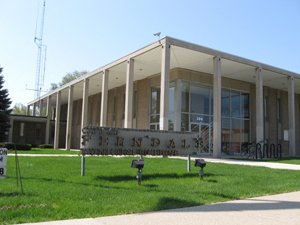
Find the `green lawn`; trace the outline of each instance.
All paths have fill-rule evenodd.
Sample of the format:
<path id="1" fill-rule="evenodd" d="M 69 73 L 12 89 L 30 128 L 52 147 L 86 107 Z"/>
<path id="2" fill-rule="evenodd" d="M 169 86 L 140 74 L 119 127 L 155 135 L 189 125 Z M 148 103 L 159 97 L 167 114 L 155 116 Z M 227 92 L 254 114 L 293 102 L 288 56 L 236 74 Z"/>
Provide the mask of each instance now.
<path id="1" fill-rule="evenodd" d="M 279 159 L 273 158 L 268 160 L 264 160 L 268 162 L 284 163 L 291 164 L 295 164 L 300 165 L 300 157 L 288 157 Z"/>
<path id="2" fill-rule="evenodd" d="M 71 150 L 71 151 L 55 149 L 47 149 L 49 148 L 44 149 L 36 148 L 32 148 L 32 149 L 28 151 L 29 150 L 17 150 L 17 153 L 20 154 L 57 154 L 68 155 L 72 154 L 73 155 L 77 155 L 81 153 L 81 151 L 75 151 Z M 8 152 L 11 154 L 15 154 L 15 152 L 16 151 L 12 150 Z"/>
<path id="3" fill-rule="evenodd" d="M 199 205 L 231 200 L 300 190 L 300 171 L 278 170 L 261 167 L 256 167 L 215 163 L 208 163 L 204 170 L 204 180 L 200 181 L 199 176 L 199 168 L 191 166 L 191 172 L 187 173 L 187 162 L 181 159 L 159 158 L 144 158 L 145 165 L 142 177 L 142 183 L 139 187 L 135 178 L 137 169 L 131 168 L 131 157 L 86 157 L 86 177 L 80 177 L 81 157 L 31 157 L 19 156 L 24 193 L 17 187 L 14 156 L 8 156 L 7 178 L 0 180 L 0 224 L 24 223 L 77 218 L 90 218 L 113 215 L 152 211 L 166 209 Z"/>
<path id="4" fill-rule="evenodd" d="M 259 159 L 250 159 L 236 158 L 232 158 L 230 159 L 239 160 L 243 160 L 254 161 L 271 162 L 280 163 L 293 164 L 300 165 L 300 157 L 282 157 L 281 159 L 279 158 L 265 158 L 261 160 Z"/>

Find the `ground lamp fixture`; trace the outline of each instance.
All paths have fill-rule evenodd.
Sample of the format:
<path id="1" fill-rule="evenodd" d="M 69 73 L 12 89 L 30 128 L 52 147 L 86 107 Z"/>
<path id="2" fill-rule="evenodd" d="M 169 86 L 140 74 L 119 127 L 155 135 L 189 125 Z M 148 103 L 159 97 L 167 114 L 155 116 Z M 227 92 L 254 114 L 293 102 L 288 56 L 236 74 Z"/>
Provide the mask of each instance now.
<path id="1" fill-rule="evenodd" d="M 138 185 L 141 185 L 142 171 L 142 170 L 144 166 L 144 160 L 142 159 L 132 159 L 131 167 L 133 168 L 137 168 L 138 169 L 137 176 L 136 175 Z"/>
<path id="2" fill-rule="evenodd" d="M 201 168 L 199 172 L 200 180 L 203 180 L 204 173 L 203 169 L 206 165 L 206 163 L 204 159 L 195 159 L 195 165 L 193 165 L 197 167 L 201 167 Z"/>

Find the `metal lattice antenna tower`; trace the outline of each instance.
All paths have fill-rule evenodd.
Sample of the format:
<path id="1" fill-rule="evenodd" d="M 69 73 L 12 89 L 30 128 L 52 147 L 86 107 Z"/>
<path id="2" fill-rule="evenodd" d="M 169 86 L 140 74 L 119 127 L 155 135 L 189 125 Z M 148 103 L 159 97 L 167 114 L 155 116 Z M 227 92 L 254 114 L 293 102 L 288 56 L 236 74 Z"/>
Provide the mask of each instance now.
<path id="1" fill-rule="evenodd" d="M 43 7 L 42 17 L 40 27 L 40 33 L 39 37 L 36 37 L 36 34 L 35 37 L 34 41 L 37 45 L 38 47 L 37 64 L 36 69 L 36 73 L 35 90 L 34 88 L 35 93 L 34 98 L 36 99 L 40 98 L 41 90 L 44 84 L 45 69 L 46 57 L 46 45 L 43 45 L 43 31 L 44 25 L 45 5 L 45 0 L 44 0 Z M 43 56 L 42 57 L 44 51 L 44 58 L 42 58 Z"/>

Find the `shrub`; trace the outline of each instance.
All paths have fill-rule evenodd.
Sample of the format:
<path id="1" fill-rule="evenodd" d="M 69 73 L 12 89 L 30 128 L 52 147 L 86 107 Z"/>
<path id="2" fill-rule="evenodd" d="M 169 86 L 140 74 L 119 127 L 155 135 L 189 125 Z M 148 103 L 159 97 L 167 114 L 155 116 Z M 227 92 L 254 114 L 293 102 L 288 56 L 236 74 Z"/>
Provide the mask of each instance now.
<path id="1" fill-rule="evenodd" d="M 38 146 L 40 147 L 38 148 L 46 148 L 53 149 L 53 145 L 51 144 L 43 144 Z"/>
<path id="2" fill-rule="evenodd" d="M 3 148 L 7 148 L 9 150 L 15 150 L 15 146 L 17 150 L 31 150 L 32 146 L 29 144 L 13 143 L 2 143 L 0 144 Z"/>

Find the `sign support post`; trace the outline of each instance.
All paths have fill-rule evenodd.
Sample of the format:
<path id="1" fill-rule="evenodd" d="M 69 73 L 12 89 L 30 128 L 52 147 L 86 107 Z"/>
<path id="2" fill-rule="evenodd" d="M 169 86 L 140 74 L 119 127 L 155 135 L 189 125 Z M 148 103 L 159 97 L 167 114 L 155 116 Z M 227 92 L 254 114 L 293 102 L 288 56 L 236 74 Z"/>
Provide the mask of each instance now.
<path id="1" fill-rule="evenodd" d="M 81 176 L 85 176 L 85 156 L 86 155 L 82 154 L 81 163 Z"/>
<path id="2" fill-rule="evenodd" d="M 188 156 L 187 160 L 188 158 L 187 163 L 187 169 L 189 173 L 190 171 L 190 155 L 188 155 Z"/>

